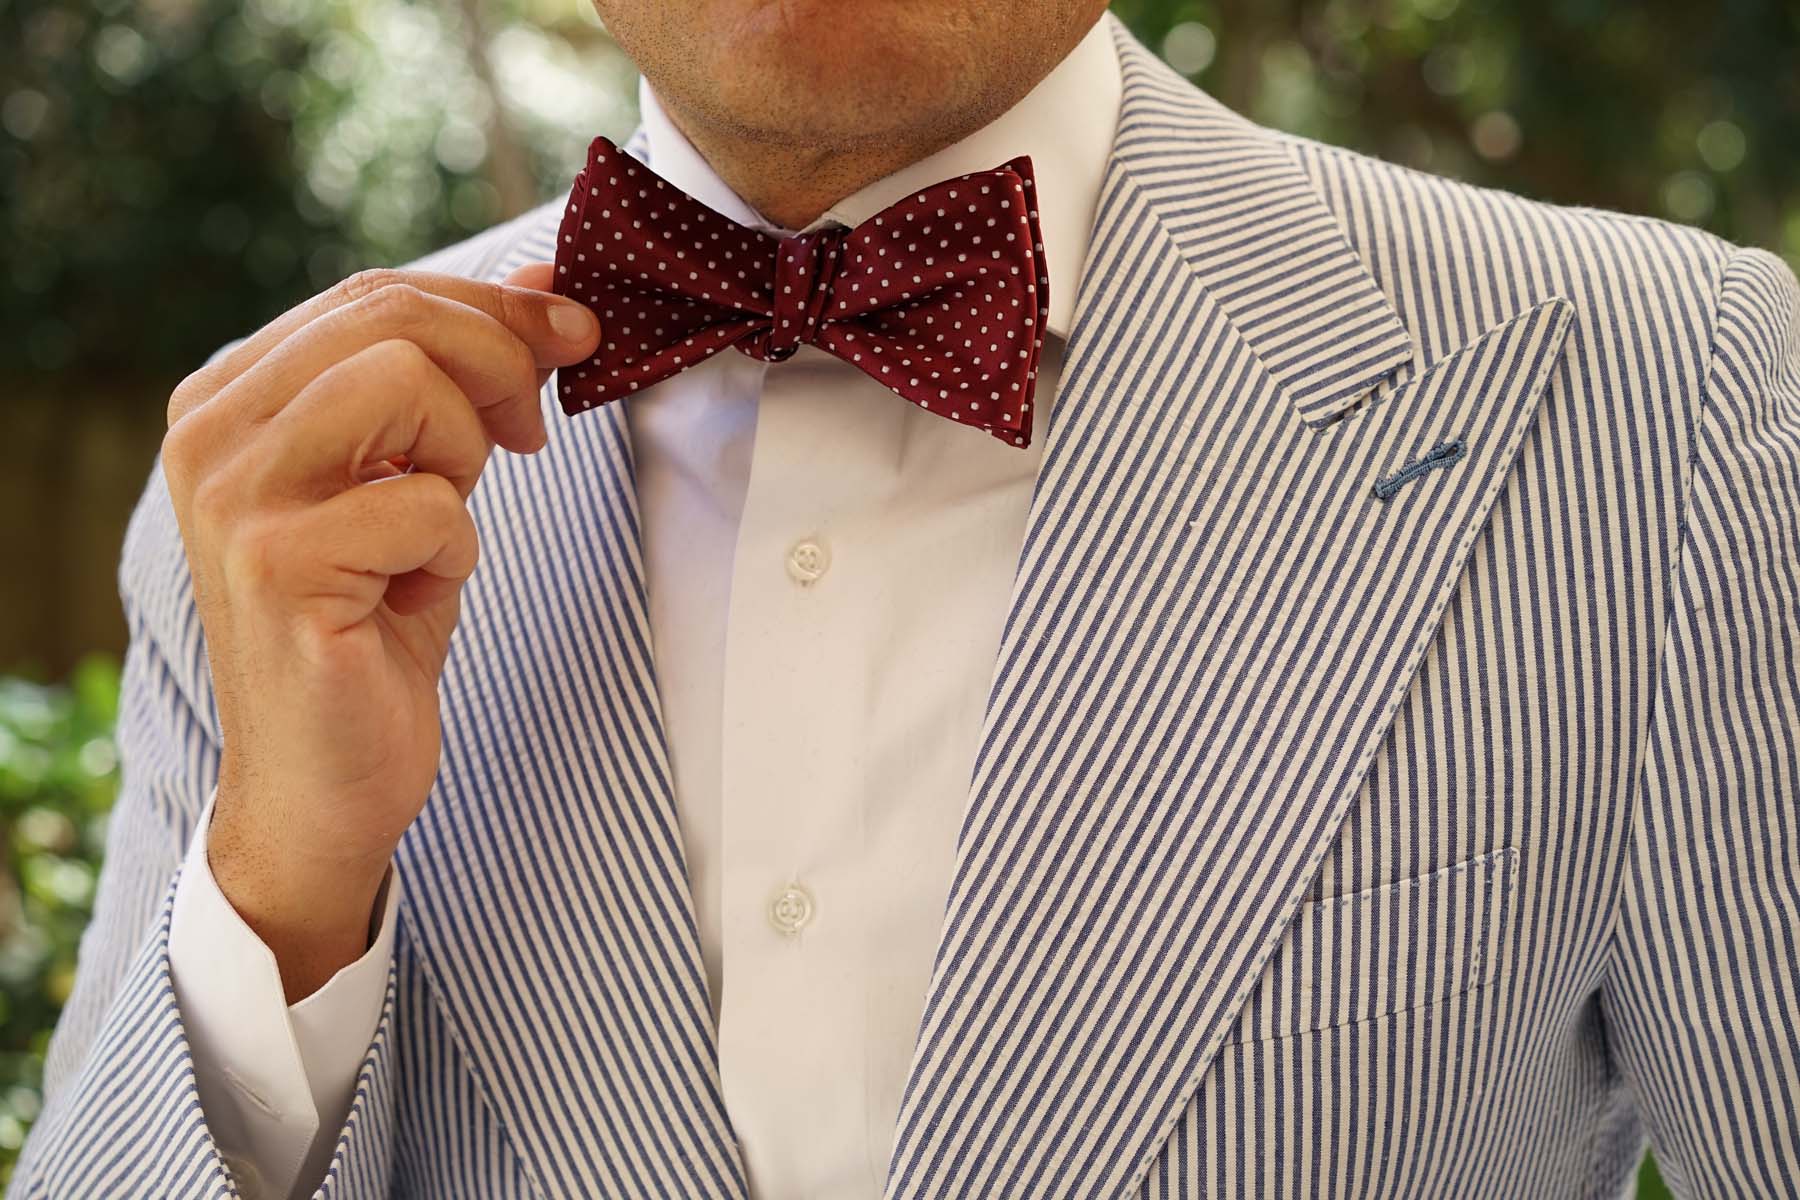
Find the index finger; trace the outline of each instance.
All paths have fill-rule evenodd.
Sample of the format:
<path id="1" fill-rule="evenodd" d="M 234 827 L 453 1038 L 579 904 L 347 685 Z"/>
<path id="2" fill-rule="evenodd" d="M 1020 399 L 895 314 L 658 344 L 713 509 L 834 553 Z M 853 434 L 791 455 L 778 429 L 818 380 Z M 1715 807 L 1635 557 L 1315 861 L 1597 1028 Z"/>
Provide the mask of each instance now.
<path id="1" fill-rule="evenodd" d="M 225 387 L 296 330 L 323 314 L 401 283 L 473 307 L 504 325 L 530 348 L 541 369 L 579 362 L 592 353 L 599 341 L 598 323 L 592 312 L 578 302 L 529 287 L 481 281 L 443 273 L 381 268 L 359 272 L 292 308 L 190 376 L 182 389 L 193 389 L 195 405 Z"/>

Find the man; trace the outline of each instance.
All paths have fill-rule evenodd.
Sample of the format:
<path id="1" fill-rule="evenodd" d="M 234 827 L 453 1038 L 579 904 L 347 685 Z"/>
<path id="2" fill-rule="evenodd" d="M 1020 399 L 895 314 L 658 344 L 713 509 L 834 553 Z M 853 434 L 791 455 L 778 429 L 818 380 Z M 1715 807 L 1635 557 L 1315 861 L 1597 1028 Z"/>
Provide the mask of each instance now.
<path id="1" fill-rule="evenodd" d="M 825 5 L 602 0 L 602 17 L 644 71 L 644 128 L 622 154 L 603 142 L 569 196 L 405 271 L 358 276 L 223 352 L 176 391 L 167 443 L 129 534 L 121 580 L 133 634 L 120 736 L 126 771 L 95 923 L 50 1057 L 47 1105 L 14 1181 L 19 1196 L 1595 1196 L 1625 1191 L 1647 1140 L 1684 1196 L 1772 1196 L 1800 1191 L 1800 288 L 1773 256 L 1644 219 L 1546 206 L 1425 176 L 1250 125 L 1166 70 L 1093 1 Z"/>

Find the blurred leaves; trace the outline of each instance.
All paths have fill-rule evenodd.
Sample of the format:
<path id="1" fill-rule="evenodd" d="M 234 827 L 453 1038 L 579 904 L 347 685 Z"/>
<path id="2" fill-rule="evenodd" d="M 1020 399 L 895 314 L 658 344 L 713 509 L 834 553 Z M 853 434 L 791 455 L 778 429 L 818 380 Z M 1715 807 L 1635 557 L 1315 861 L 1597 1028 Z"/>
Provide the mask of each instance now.
<path id="1" fill-rule="evenodd" d="M 362 265 L 404 260 L 482 228 L 563 185 L 594 132 L 627 133 L 636 119 L 631 67 L 578 3 L 435 4 L 382 0 L 0 0 L 0 335 L 0 358 L 10 370 L 163 376 L 191 369 L 217 346 Z"/>
<path id="2" fill-rule="evenodd" d="M 117 789 L 118 759 L 111 734 L 117 715 L 119 671 L 111 660 L 97 656 L 83 661 L 65 685 L 47 686 L 20 679 L 0 678 L 0 830 L 7 851 L 0 867 L 0 1182 L 4 1177 L 29 1125 L 37 1114 L 43 1055 L 52 1027 L 72 985 L 80 936 L 90 917 L 108 813 Z"/>
<path id="3" fill-rule="evenodd" d="M 1229 105 L 1260 121 L 1423 169 L 1558 202 L 1612 208 L 1702 225 L 1732 240 L 1775 249 L 1800 264 L 1800 0 L 1732 0 L 1698 6 L 1662 0 L 1628 5 L 1579 0 L 1119 0 L 1112 6 L 1147 43 Z"/>

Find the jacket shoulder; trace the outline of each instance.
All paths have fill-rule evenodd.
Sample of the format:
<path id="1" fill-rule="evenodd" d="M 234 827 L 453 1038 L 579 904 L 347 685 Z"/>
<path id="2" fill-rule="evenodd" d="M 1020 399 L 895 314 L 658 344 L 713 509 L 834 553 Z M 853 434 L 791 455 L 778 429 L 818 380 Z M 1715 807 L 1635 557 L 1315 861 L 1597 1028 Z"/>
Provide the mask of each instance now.
<path id="1" fill-rule="evenodd" d="M 1586 403 L 1620 410 L 1648 402 L 1677 410 L 1690 427 L 1703 404 L 1729 271 L 1754 253 L 1707 231 L 1660 219 L 1586 206 L 1560 205 L 1440 176 L 1293 135 L 1276 133 L 1339 223 L 1347 239 L 1414 335 L 1425 361 L 1435 361 L 1509 316 L 1556 297 L 1571 303 L 1583 360 Z"/>
<path id="2" fill-rule="evenodd" d="M 1667 282 L 1716 284 L 1727 262 L 1740 247 L 1709 231 L 1668 220 L 1592 206 L 1560 204 L 1429 172 L 1296 135 L 1276 132 L 1328 203 L 1348 225 L 1354 221 L 1353 206 L 1366 210 L 1359 223 L 1397 239 L 1406 233 L 1397 221 L 1411 219 L 1422 234 L 1477 245 L 1503 237 L 1513 244 L 1509 258 L 1519 266 L 1547 269 L 1560 258 L 1574 276 L 1584 267 L 1617 277 L 1649 272 Z M 1671 278 L 1662 270 L 1674 262 L 1702 270 L 1702 275 Z"/>

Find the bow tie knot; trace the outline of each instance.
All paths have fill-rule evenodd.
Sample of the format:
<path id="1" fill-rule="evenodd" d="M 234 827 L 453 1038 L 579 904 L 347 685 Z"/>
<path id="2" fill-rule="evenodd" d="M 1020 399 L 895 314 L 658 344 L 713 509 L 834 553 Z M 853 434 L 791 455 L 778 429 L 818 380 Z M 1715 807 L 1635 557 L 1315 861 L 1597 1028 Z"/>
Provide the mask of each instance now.
<path id="1" fill-rule="evenodd" d="M 557 371 L 559 404 L 571 415 L 620 398 L 696 365 L 729 347 L 766 362 L 785 361 L 806 343 L 833 355 L 918 407 L 980 429 L 1013 446 L 1030 445 L 1034 386 L 1049 296 L 1030 161 L 1027 157 L 927 186 L 850 229 L 835 225 L 783 237 L 742 226 L 687 195 L 601 137 L 591 144 L 588 164 L 577 177 L 559 231 L 554 291 L 582 302 L 599 316 L 603 339 L 591 360 Z"/>
<path id="2" fill-rule="evenodd" d="M 812 343 L 832 296 L 832 284 L 840 264 L 848 231 L 840 226 L 785 237 L 779 245 L 773 289 L 773 305 L 768 329 L 738 344 L 740 349 L 762 360 L 779 362 L 792 356 L 802 344 Z"/>

